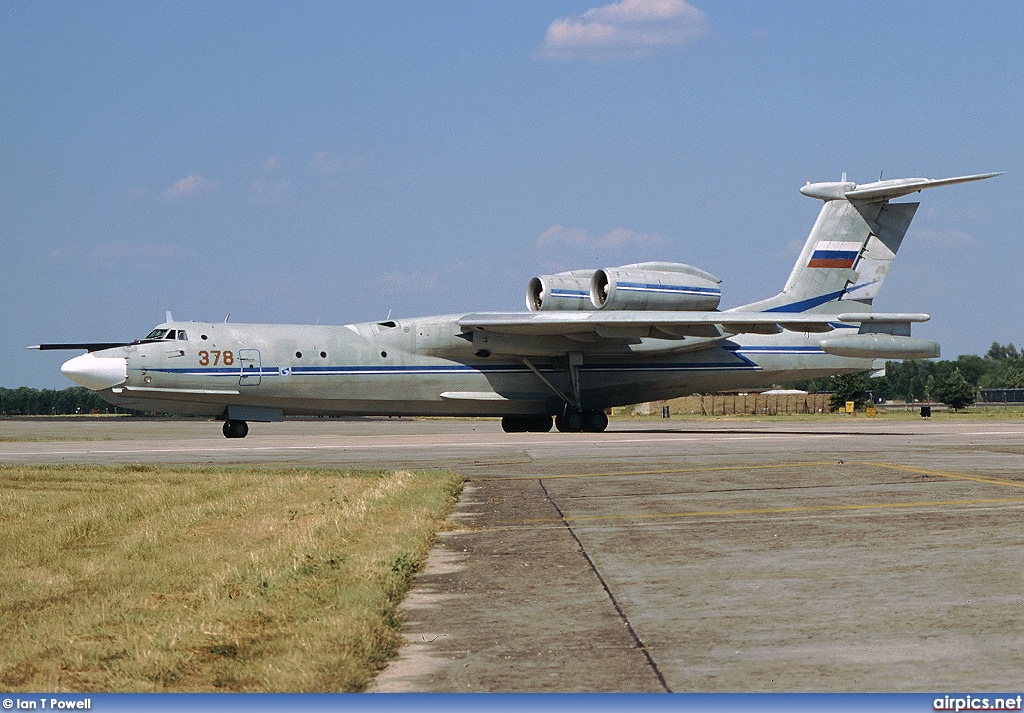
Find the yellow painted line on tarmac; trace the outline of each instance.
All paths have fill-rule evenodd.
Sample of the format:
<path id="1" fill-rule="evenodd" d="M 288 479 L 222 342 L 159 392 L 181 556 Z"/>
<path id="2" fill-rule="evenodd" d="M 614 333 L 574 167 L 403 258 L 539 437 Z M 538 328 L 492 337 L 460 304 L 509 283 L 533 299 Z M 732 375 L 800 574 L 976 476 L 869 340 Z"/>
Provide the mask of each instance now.
<path id="1" fill-rule="evenodd" d="M 564 518 L 546 518 L 526 519 L 508 523 L 504 526 L 564 522 L 581 523 L 603 521 L 727 517 L 736 516 L 761 515 L 798 514 L 820 512 L 833 512 L 940 507 L 986 505 L 1024 504 L 1024 498 L 996 498 L 992 499 L 951 500 L 887 503 L 869 503 L 842 505 L 819 505 L 772 508 L 746 508 L 723 510 L 691 511 L 668 513 L 639 513 L 615 515 L 569 515 Z M 498 529 L 493 526 L 486 526 L 481 529 Z"/>
<path id="2" fill-rule="evenodd" d="M 781 463 L 777 464 L 757 464 L 730 466 L 689 468 L 658 470 L 651 470 L 593 473 L 539 475 L 503 477 L 499 476 L 491 478 L 470 477 L 466 478 L 466 482 L 482 481 L 550 480 L 559 479 L 620 477 L 646 475 L 685 474 L 733 471 L 832 466 L 836 465 L 836 461 L 819 461 L 815 462 Z"/>
<path id="3" fill-rule="evenodd" d="M 888 463 L 868 462 L 861 462 L 860 465 L 870 466 L 950 479 L 976 482 L 985 484 L 1009 487 L 1024 488 L 1024 482 L 999 478 L 956 473 Z"/>

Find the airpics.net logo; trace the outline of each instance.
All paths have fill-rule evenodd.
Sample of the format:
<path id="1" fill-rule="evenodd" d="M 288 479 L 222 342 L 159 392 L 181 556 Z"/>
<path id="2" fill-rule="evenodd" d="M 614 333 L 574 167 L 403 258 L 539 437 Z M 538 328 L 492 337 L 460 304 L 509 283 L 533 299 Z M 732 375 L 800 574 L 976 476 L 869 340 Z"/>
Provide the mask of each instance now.
<path id="1" fill-rule="evenodd" d="M 933 710 L 940 711 L 1022 711 L 1022 694 L 1014 697 L 998 697 L 994 698 L 965 695 L 961 696 L 951 696 L 947 695 L 933 700 Z"/>

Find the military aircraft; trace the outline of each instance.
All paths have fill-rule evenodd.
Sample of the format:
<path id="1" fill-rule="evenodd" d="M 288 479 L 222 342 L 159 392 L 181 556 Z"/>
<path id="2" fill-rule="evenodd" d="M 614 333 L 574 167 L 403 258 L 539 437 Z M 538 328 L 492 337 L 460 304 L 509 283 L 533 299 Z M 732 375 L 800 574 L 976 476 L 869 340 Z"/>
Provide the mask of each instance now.
<path id="1" fill-rule="evenodd" d="M 848 181 L 807 183 L 800 191 L 825 203 L 781 293 L 767 299 L 720 312 L 720 279 L 702 269 L 679 263 L 648 262 L 601 269 L 576 270 L 533 278 L 527 287 L 527 312 L 469 313 L 332 326 L 180 322 L 168 317 L 143 339 L 127 343 L 40 344 L 36 349 L 86 349 L 62 365 L 64 375 L 125 409 L 210 416 L 223 420 L 223 434 L 230 439 L 246 437 L 249 422 L 277 422 L 290 415 L 499 416 L 505 432 L 545 431 L 599 432 L 607 428 L 607 408 L 703 392 L 755 388 L 791 380 L 872 370 L 884 359 L 937 358 L 939 344 L 910 336 L 910 324 L 930 319 L 925 313 L 872 313 L 872 306 L 919 204 L 889 201 L 929 188 L 990 178 L 998 172 L 941 179 L 908 178 L 858 184 Z"/>

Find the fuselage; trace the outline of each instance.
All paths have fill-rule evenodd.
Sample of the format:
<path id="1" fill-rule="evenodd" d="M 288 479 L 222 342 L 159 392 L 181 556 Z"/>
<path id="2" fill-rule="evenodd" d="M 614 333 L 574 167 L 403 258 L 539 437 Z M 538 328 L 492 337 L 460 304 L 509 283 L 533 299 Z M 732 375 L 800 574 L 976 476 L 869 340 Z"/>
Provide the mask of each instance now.
<path id="1" fill-rule="evenodd" d="M 571 393 L 570 356 L 522 357 L 485 349 L 458 326 L 459 314 L 339 326 L 171 322 L 160 325 L 145 341 L 84 355 L 91 360 L 84 368 L 105 364 L 107 381 L 87 384 L 114 405 L 137 410 L 222 417 L 229 407 L 249 410 L 249 420 L 274 420 L 277 415 L 444 415 L 497 416 L 559 413 L 565 407 L 560 393 Z M 576 363 L 580 401 L 585 409 L 599 409 L 702 392 L 763 387 L 789 380 L 873 368 L 871 359 L 838 357 L 824 353 L 818 345 L 819 334 L 786 332 L 776 335 L 744 335 L 693 349 L 667 340 L 650 339 L 603 354 L 588 353 Z M 553 354 L 565 347 L 552 343 Z M 75 380 L 73 367 L 64 371 Z"/>

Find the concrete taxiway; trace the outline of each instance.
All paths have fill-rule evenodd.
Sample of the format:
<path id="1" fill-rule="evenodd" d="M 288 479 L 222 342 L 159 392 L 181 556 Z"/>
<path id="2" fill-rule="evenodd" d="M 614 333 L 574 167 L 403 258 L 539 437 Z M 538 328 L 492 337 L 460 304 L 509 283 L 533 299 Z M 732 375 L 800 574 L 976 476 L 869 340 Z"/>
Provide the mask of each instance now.
<path id="1" fill-rule="evenodd" d="M 1024 625 L 1024 422 L 987 420 L 895 421 L 856 419 L 841 421 L 614 422 L 604 434 L 502 434 L 496 421 L 424 420 L 297 421 L 254 425 L 246 440 L 224 440 L 216 423 L 197 421 L 0 421 L 0 462 L 317 464 L 323 466 L 453 468 L 468 478 L 464 494 L 405 607 L 407 647 L 377 681 L 381 691 L 856 691 L 1015 690 L 1020 688 Z"/>

